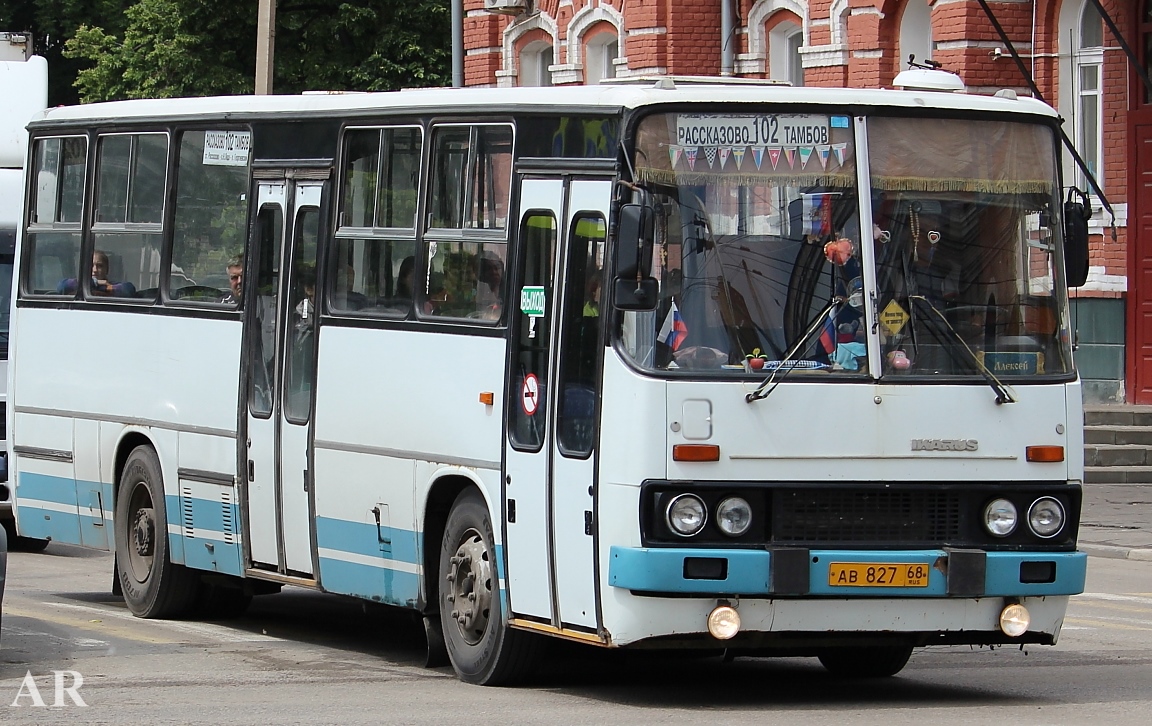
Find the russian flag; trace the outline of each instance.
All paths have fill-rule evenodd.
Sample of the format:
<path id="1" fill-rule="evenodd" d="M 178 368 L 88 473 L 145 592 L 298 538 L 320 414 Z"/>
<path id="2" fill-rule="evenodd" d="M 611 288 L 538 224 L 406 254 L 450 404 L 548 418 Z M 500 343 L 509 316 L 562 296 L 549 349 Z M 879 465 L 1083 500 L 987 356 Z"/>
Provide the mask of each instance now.
<path id="1" fill-rule="evenodd" d="M 670 309 L 664 320 L 657 339 L 669 346 L 673 351 L 678 350 L 687 336 L 688 332 L 686 325 L 674 300 Z"/>

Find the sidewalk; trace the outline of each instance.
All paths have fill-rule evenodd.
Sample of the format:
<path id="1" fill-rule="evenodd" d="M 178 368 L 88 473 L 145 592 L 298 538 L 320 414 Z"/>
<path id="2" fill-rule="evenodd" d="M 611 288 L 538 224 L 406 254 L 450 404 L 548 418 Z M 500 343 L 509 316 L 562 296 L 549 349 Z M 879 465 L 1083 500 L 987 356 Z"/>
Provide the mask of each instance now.
<path id="1" fill-rule="evenodd" d="M 1124 559 L 1152 561 L 1152 484 L 1084 484 L 1084 496 L 1079 534 L 1079 549 L 1090 555 Z"/>

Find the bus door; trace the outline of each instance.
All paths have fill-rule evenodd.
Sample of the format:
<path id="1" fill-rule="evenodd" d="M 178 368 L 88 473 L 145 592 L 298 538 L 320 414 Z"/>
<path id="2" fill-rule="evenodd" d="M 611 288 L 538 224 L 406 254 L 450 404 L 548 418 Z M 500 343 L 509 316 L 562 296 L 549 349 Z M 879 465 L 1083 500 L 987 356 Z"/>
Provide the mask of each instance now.
<path id="1" fill-rule="evenodd" d="M 511 609 L 514 614 L 545 620 L 557 627 L 594 629 L 598 626 L 594 534 L 595 453 L 602 332 L 599 301 L 611 181 L 575 178 L 522 180 L 520 197 L 519 266 L 510 297 L 517 302 L 511 317 L 512 352 L 508 383 L 508 439 L 506 457 L 506 551 Z"/>
<path id="2" fill-rule="evenodd" d="M 244 455 L 247 478 L 246 520 L 252 565 L 287 575 L 309 577 L 315 572 L 312 554 L 314 540 L 309 455 L 317 326 L 316 302 L 318 245 L 324 182 L 296 181 L 289 178 L 257 182 L 258 212 L 244 286 L 247 306 L 247 437 Z"/>

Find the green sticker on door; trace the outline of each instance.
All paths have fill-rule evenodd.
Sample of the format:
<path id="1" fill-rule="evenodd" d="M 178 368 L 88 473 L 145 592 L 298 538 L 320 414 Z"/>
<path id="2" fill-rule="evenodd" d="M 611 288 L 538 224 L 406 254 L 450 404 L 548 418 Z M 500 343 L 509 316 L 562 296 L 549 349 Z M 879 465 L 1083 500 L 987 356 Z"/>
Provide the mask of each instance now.
<path id="1" fill-rule="evenodd" d="M 545 316 L 546 307 L 546 300 L 545 287 L 541 286 L 525 286 L 521 288 L 520 301 L 520 308 L 521 312 L 533 318 Z"/>

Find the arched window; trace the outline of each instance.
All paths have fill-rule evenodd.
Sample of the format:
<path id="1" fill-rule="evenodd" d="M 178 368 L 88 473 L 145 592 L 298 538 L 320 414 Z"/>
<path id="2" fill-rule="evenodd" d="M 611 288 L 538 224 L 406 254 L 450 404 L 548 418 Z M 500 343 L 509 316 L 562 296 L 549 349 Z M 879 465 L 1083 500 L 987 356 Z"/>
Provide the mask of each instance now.
<path id="1" fill-rule="evenodd" d="M 796 86 L 804 86 L 804 75 L 800 50 L 804 42 L 802 26 L 790 20 L 782 20 L 774 25 L 768 33 L 769 74 L 772 79 L 787 81 Z"/>
<path id="2" fill-rule="evenodd" d="M 1075 82 L 1076 106 L 1076 137 L 1078 151 L 1099 183 L 1103 187 L 1102 150 L 1103 96 L 1102 92 L 1103 78 L 1104 41 L 1103 20 L 1094 3 L 1085 1 L 1081 12 L 1078 26 L 1075 30 L 1074 54 L 1076 73 Z"/>
<path id="3" fill-rule="evenodd" d="M 909 56 L 914 55 L 917 63 L 921 63 L 932 58 L 933 52 L 933 42 L 931 22 L 931 9 L 926 0 L 908 0 L 900 20 L 899 43 L 897 51 L 897 73 L 907 69 Z"/>
<path id="4" fill-rule="evenodd" d="M 588 41 L 585 51 L 584 75 L 586 85 L 598 84 L 602 79 L 616 78 L 616 67 L 614 62 L 619 56 L 619 45 L 618 38 L 614 33 L 601 32 L 591 37 Z"/>
<path id="5" fill-rule="evenodd" d="M 520 54 L 519 86 L 552 86 L 550 66 L 554 65 L 554 49 L 551 43 L 544 41 L 534 41 L 526 45 Z"/>

